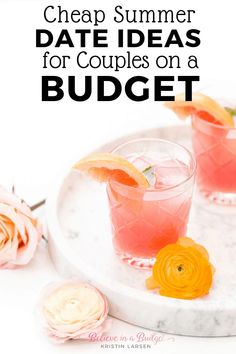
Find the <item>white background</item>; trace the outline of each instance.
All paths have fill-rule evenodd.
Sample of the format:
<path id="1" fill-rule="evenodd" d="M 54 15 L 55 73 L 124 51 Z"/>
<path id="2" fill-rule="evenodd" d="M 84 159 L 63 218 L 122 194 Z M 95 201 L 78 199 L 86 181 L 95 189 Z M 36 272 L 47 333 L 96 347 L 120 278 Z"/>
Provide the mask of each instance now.
<path id="1" fill-rule="evenodd" d="M 0 115 L 1 128 L 0 139 L 0 183 L 8 187 L 15 183 L 17 192 L 31 204 L 49 193 L 51 184 L 60 171 L 93 148 L 125 133 L 158 126 L 179 124 L 175 116 L 163 109 L 160 104 L 150 101 L 140 104 L 123 99 L 112 103 L 96 103 L 94 99 L 82 104 L 67 99 L 56 103 L 42 103 L 40 96 L 40 78 L 43 73 L 41 57 L 43 51 L 35 48 L 35 28 L 48 27 L 43 20 L 43 4 L 70 4 L 72 9 L 101 8 L 108 11 L 118 4 L 135 9 L 143 8 L 174 9 L 188 8 L 197 10 L 192 26 L 201 30 L 202 45 L 194 51 L 199 58 L 201 80 L 200 88 L 211 86 L 220 80 L 235 80 L 235 1 L 169 1 L 107 1 L 64 1 L 58 2 L 50 1 L 0 1 Z M 50 261 L 43 241 L 35 258 L 27 268 L 13 271 L 0 271 L 1 290 L 0 295 L 0 351 L 4 354 L 22 352 L 27 353 L 57 353 L 98 352 L 100 344 L 73 343 L 61 346 L 52 345 L 38 329 L 34 316 L 34 309 L 40 292 L 44 285 L 59 278 Z M 236 347 L 236 338 L 195 338 L 175 336 L 172 342 L 167 334 L 163 342 L 142 351 L 162 353 L 190 353 L 227 352 L 231 353 Z M 123 335 L 136 334 L 140 329 L 115 320 L 110 335 Z M 123 78 L 133 75 L 126 71 L 118 74 Z M 72 67 L 70 74 L 77 74 L 76 67 Z M 183 48 L 183 56 L 187 52 Z M 235 96 L 235 92 L 231 92 L 231 96 Z M 53 29 L 57 30 L 56 24 Z"/>

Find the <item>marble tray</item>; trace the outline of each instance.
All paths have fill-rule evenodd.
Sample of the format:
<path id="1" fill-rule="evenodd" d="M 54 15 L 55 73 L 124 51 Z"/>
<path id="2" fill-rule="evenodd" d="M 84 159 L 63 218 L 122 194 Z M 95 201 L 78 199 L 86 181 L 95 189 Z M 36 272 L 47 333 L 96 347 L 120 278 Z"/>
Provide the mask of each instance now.
<path id="1" fill-rule="evenodd" d="M 93 284 L 106 294 L 110 303 L 110 314 L 115 317 L 139 326 L 154 330 L 170 333 L 197 336 L 225 336 L 236 335 L 236 208 L 232 207 L 213 206 L 201 198 L 195 190 L 190 219 L 188 235 L 208 248 L 212 262 L 216 268 L 214 279 L 214 286 L 209 296 L 194 300 L 181 300 L 163 297 L 149 292 L 145 289 L 144 280 L 150 272 L 133 269 L 122 263 L 113 252 L 111 231 L 105 186 L 84 178 L 78 178 L 78 173 L 71 171 L 66 171 L 66 175 L 61 177 L 55 184 L 47 201 L 47 219 L 49 235 L 49 249 L 53 262 L 62 276 L 69 277 L 77 277 Z M 102 151 L 109 151 L 116 145 L 128 139 L 140 137 L 159 137 L 179 142 L 185 145 L 190 145 L 190 136 L 189 127 L 184 126 L 166 127 L 150 131 L 145 131 L 111 142 L 97 150 Z"/>

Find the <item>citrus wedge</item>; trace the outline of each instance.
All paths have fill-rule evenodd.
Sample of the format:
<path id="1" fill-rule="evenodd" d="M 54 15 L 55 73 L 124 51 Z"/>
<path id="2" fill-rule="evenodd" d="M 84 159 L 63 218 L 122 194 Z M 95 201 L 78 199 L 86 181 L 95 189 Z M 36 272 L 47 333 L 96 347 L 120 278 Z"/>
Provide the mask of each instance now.
<path id="1" fill-rule="evenodd" d="M 165 103 L 165 106 L 175 112 L 180 118 L 185 119 L 190 115 L 196 112 L 205 112 L 209 115 L 213 117 L 216 121 L 222 124 L 227 126 L 234 127 L 234 121 L 232 115 L 223 107 L 219 104 L 213 99 L 208 96 L 201 93 L 192 93 L 192 101 L 185 101 L 185 94 L 180 94 L 175 96 L 175 101 Z"/>
<path id="2" fill-rule="evenodd" d="M 78 170 L 83 171 L 87 173 L 92 177 L 101 182 L 105 182 L 111 179 L 124 184 L 135 187 L 142 187 L 147 188 L 149 185 L 147 180 L 143 173 L 137 169 L 134 165 L 124 158 L 120 156 L 114 155 L 110 153 L 96 153 L 88 156 L 82 159 L 76 163 L 73 167 Z"/>

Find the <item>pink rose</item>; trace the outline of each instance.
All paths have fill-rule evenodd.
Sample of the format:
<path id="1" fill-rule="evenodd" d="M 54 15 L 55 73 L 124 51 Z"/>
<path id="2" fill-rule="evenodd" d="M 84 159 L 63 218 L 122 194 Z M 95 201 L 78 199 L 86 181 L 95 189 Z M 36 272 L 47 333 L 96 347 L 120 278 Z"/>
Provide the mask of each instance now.
<path id="1" fill-rule="evenodd" d="M 47 287 L 39 305 L 39 312 L 43 322 L 43 326 L 49 336 L 57 342 L 62 343 L 70 339 L 89 339 L 90 333 L 96 333 L 97 335 L 101 335 L 109 329 L 111 320 L 107 320 L 108 312 L 108 302 L 105 296 L 100 291 L 88 284 L 82 283 L 75 280 L 71 280 L 66 282 L 51 285 Z"/>
<path id="2" fill-rule="evenodd" d="M 36 220 L 34 218 L 30 209 L 27 205 L 14 195 L 10 193 L 0 186 L 0 268 L 12 268 L 27 265 L 34 255 L 37 246 L 42 235 Z"/>

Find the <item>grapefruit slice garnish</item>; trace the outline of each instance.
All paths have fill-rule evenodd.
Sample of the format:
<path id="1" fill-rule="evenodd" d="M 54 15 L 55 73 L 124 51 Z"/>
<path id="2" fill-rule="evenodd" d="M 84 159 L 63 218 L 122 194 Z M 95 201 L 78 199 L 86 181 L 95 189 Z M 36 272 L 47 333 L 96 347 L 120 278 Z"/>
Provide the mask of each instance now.
<path id="1" fill-rule="evenodd" d="M 126 185 L 136 187 L 142 187 L 147 188 L 149 185 L 147 180 L 143 173 L 136 168 L 133 164 L 124 158 L 120 156 L 109 153 L 94 153 L 78 161 L 73 167 L 73 168 L 87 173 L 93 178 L 101 182 L 106 182 L 111 179 Z"/>
<path id="2" fill-rule="evenodd" d="M 185 94 L 180 94 L 175 96 L 175 101 L 165 103 L 165 106 L 173 111 L 177 114 L 179 118 L 185 119 L 192 114 L 199 112 L 206 112 L 208 115 L 208 121 L 210 115 L 213 121 L 215 120 L 219 123 L 227 126 L 234 127 L 234 121 L 232 115 L 222 106 L 213 99 L 208 96 L 201 93 L 192 93 L 192 101 L 185 101 Z"/>

